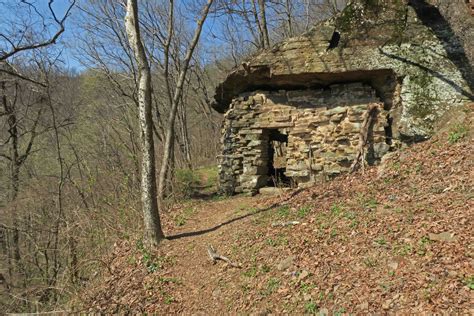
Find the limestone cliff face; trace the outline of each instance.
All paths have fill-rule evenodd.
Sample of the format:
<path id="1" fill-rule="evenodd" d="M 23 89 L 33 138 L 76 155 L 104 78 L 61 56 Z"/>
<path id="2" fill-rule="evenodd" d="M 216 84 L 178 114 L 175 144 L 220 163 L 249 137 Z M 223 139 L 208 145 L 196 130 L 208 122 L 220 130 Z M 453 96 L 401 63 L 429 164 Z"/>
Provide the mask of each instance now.
<path id="1" fill-rule="evenodd" d="M 453 31 L 454 35 L 464 48 L 466 56 L 472 66 L 474 63 L 474 0 L 429 0 L 430 3 L 438 8 L 440 13 Z"/>
<path id="2" fill-rule="evenodd" d="M 337 17 L 314 26 L 312 30 L 307 33 L 275 45 L 272 50 L 261 52 L 234 70 L 216 90 L 214 108 L 221 113 L 226 112 L 234 97 L 243 92 L 261 89 L 268 90 L 294 90 L 322 88 L 341 83 L 361 82 L 373 87 L 388 113 L 392 126 L 392 136 L 397 139 L 427 138 L 432 134 L 435 121 L 452 107 L 472 99 L 472 67 L 461 44 L 437 9 L 423 1 L 381 0 L 360 0 L 352 3 Z"/>

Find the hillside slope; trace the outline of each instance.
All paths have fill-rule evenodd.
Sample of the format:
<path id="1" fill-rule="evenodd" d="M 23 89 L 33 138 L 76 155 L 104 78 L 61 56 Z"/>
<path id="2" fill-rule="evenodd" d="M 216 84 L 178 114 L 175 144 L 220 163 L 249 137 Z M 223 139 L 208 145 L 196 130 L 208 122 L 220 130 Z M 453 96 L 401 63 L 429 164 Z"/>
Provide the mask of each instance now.
<path id="1" fill-rule="evenodd" d="M 380 168 L 371 168 L 364 174 L 347 175 L 303 191 L 295 191 L 276 198 L 235 197 L 223 200 L 194 202 L 181 210 L 184 219 L 178 223 L 165 217 L 166 230 L 172 237 L 155 252 L 146 251 L 137 240 L 120 241 L 106 261 L 110 268 L 85 290 L 75 304 L 75 310 L 111 313 L 132 311 L 143 312 L 198 314 L 232 314 L 239 313 L 276 314 L 313 313 L 332 314 L 378 312 L 402 313 L 425 312 L 474 313 L 474 167 L 473 119 L 471 106 L 464 122 L 452 125 L 429 141 L 411 146 L 391 155 Z M 223 261 L 212 262 L 207 253 L 208 244 L 240 266 L 235 267 Z M 274 223 L 298 221 L 296 225 L 278 226 Z"/>

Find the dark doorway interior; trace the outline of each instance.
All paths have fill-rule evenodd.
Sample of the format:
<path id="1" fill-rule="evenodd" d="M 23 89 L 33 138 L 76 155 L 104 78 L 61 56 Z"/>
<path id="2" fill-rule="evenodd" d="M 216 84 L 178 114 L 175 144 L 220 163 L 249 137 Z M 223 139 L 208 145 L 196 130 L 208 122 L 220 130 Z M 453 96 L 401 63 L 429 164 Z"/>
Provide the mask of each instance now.
<path id="1" fill-rule="evenodd" d="M 277 129 L 269 129 L 268 158 L 268 169 L 267 173 L 268 177 L 267 186 L 279 187 L 286 186 L 290 186 L 290 179 L 285 175 L 286 167 L 286 148 L 288 141 L 288 135 L 284 134 Z"/>

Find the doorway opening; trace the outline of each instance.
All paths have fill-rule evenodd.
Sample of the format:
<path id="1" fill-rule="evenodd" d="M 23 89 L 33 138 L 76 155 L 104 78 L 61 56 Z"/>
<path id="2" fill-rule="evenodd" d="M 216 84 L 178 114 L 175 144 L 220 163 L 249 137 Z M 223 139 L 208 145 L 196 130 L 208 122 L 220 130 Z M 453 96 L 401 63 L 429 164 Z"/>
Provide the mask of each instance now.
<path id="1" fill-rule="evenodd" d="M 286 155 L 288 139 L 288 135 L 277 129 L 268 129 L 268 151 L 267 186 L 274 187 L 287 187 L 291 185 L 291 179 L 285 175 L 286 169 Z"/>

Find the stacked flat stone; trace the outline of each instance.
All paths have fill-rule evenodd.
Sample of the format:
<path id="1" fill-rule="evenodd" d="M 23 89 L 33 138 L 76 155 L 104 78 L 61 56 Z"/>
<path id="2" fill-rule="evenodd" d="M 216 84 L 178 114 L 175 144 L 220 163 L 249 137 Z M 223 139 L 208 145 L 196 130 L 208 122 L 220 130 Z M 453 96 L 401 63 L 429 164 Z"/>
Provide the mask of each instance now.
<path id="1" fill-rule="evenodd" d="M 281 133 L 288 135 L 288 143 L 286 149 L 286 175 L 300 185 L 333 177 L 348 170 L 355 156 L 357 150 L 361 123 L 368 104 L 379 103 L 379 111 L 371 132 L 371 146 L 375 159 L 379 158 L 390 148 L 386 143 L 384 128 L 387 124 L 387 112 L 371 87 L 358 83 L 332 85 L 325 89 L 262 91 L 242 94 L 235 98 L 225 116 L 222 141 L 223 145 L 223 153 L 220 157 L 220 187 L 225 193 L 255 192 L 268 182 L 267 170 L 269 165 L 268 148 L 270 141 L 270 131 L 276 129 Z"/>

